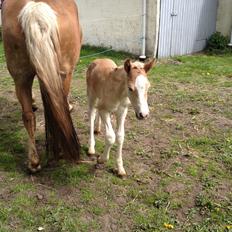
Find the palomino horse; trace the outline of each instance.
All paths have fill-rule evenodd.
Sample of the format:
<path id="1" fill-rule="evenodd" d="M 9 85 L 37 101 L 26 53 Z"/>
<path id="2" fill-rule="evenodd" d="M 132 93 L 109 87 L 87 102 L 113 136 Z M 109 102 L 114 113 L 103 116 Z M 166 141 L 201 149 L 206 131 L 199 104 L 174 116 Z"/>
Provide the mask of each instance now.
<path id="1" fill-rule="evenodd" d="M 70 82 L 80 53 L 81 43 L 81 31 L 78 16 L 78 11 L 74 0 L 36 0 L 32 1 L 28 0 L 5 0 L 2 7 L 2 25 L 4 46 L 8 69 L 15 82 L 16 94 L 19 101 L 22 107 L 22 116 L 24 124 L 29 136 L 28 149 L 28 167 L 33 173 L 40 169 L 40 159 L 36 150 L 35 137 L 36 122 L 32 107 L 32 86 L 35 75 L 38 77 L 43 102 L 46 125 L 46 134 L 47 150 L 51 152 L 55 158 L 59 158 L 61 152 L 64 158 L 75 160 L 79 160 L 80 147 L 78 138 L 74 129 L 67 101 L 70 86 Z"/>
<path id="2" fill-rule="evenodd" d="M 124 138 L 124 125 L 129 103 L 131 102 L 135 112 L 137 119 L 145 119 L 149 114 L 149 110 L 147 100 L 147 95 L 150 84 L 147 77 L 147 73 L 152 67 L 154 63 L 154 59 L 144 64 L 139 62 L 132 63 L 129 59 L 124 62 L 124 67 L 118 67 L 112 60 L 106 59 L 98 59 L 91 63 L 87 71 L 87 90 L 89 110 L 90 128 L 89 148 L 88 152 L 90 156 L 95 154 L 94 124 L 96 113 L 100 115 L 97 118 L 97 132 L 100 132 L 100 119 L 104 123 L 106 132 L 105 145 L 103 156 L 98 159 L 98 163 L 105 163 L 109 158 L 110 150 L 115 141 L 115 136 L 118 145 L 117 156 L 118 176 L 125 176 L 126 174 L 123 164 L 122 155 L 122 149 Z M 111 115 L 114 111 L 116 115 L 117 127 L 116 137 L 111 122 Z"/>

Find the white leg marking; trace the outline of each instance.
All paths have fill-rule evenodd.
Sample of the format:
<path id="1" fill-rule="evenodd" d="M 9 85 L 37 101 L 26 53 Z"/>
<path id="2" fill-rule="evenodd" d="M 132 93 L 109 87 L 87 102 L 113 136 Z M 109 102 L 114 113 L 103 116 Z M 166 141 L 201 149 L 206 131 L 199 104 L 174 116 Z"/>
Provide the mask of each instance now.
<path id="1" fill-rule="evenodd" d="M 73 109 L 73 105 L 68 102 L 69 108 L 70 113 Z"/>
<path id="2" fill-rule="evenodd" d="M 125 132 L 124 131 L 124 126 L 125 120 L 127 113 L 128 109 L 126 108 L 120 108 L 117 112 L 117 131 L 116 136 L 118 145 L 117 154 L 117 158 L 118 174 L 121 176 L 125 176 L 126 174 L 125 170 L 123 166 L 122 154 L 122 150 L 124 139 Z"/>
<path id="3" fill-rule="evenodd" d="M 95 145 L 94 130 L 94 122 L 96 114 L 96 109 L 93 107 L 89 107 L 89 121 L 90 131 L 89 144 L 89 148 L 88 153 L 92 155 L 93 154 L 95 154 Z"/>
<path id="4" fill-rule="evenodd" d="M 110 150 L 115 141 L 115 135 L 114 131 L 112 127 L 111 121 L 110 114 L 109 112 L 105 112 L 101 111 L 100 113 L 99 111 L 102 120 L 105 126 L 106 133 L 105 140 L 105 146 L 103 156 L 104 157 L 100 158 L 100 163 L 101 161 L 103 162 L 107 161 L 109 158 L 109 156 Z"/>
<path id="5" fill-rule="evenodd" d="M 70 103 L 70 93 L 67 98 L 67 101 L 69 108 L 70 113 L 73 109 L 73 105 L 71 104 Z"/>

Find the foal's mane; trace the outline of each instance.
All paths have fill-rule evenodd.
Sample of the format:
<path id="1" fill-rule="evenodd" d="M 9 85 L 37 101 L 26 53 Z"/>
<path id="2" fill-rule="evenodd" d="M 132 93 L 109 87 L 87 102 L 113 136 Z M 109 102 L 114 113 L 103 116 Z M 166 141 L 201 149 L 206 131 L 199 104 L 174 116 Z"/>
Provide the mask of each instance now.
<path id="1" fill-rule="evenodd" d="M 117 80 L 125 78 L 127 75 L 126 70 L 125 72 L 124 66 L 119 66 L 115 68 L 114 69 L 111 73 L 110 76 L 117 79 Z"/>
<path id="2" fill-rule="evenodd" d="M 121 65 L 119 66 L 115 68 L 114 68 L 110 74 L 110 76 L 118 80 L 123 79 L 127 77 L 127 74 L 125 70 L 123 65 Z M 144 63 L 137 61 L 131 63 L 132 65 L 132 69 L 135 68 L 140 69 L 138 70 L 144 69 Z"/>

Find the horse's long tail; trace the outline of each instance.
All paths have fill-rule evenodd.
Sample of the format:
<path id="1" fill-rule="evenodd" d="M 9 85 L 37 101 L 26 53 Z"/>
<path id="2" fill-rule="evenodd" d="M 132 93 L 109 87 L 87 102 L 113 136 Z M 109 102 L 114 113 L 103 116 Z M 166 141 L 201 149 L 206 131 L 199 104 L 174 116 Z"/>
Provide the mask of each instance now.
<path id="1" fill-rule="evenodd" d="M 57 159 L 61 149 L 63 153 L 64 158 L 75 160 L 79 160 L 80 146 L 78 138 L 73 125 L 68 106 L 67 100 L 64 94 L 62 80 L 60 74 L 59 67 L 60 47 L 59 34 L 56 14 L 48 4 L 41 2 L 35 3 L 34 1 L 27 3 L 20 13 L 19 18 L 25 37 L 26 44 L 31 63 L 33 64 L 39 79 L 40 86 L 44 107 L 46 127 L 47 151 L 52 153 Z"/>

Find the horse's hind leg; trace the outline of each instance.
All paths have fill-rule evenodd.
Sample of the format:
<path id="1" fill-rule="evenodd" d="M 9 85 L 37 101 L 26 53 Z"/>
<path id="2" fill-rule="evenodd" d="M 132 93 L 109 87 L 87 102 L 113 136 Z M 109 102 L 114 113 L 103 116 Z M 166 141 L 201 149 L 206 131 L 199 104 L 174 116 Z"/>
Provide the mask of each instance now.
<path id="1" fill-rule="evenodd" d="M 69 99 L 69 95 L 71 82 L 73 74 L 72 71 L 71 73 L 63 74 L 62 72 L 61 76 L 63 77 L 63 83 L 65 98 L 66 96 L 69 107 L 70 113 L 73 109 L 73 107 L 71 103 L 70 105 Z"/>
<path id="2" fill-rule="evenodd" d="M 32 109 L 32 86 L 33 78 L 25 80 L 23 83 L 19 82 L 15 82 L 16 88 L 16 93 L 20 103 L 22 107 L 22 116 L 24 124 L 29 136 L 28 145 L 28 167 L 30 171 L 35 172 L 41 169 L 39 157 L 37 153 L 35 142 L 35 136 L 36 122 L 35 115 Z"/>

